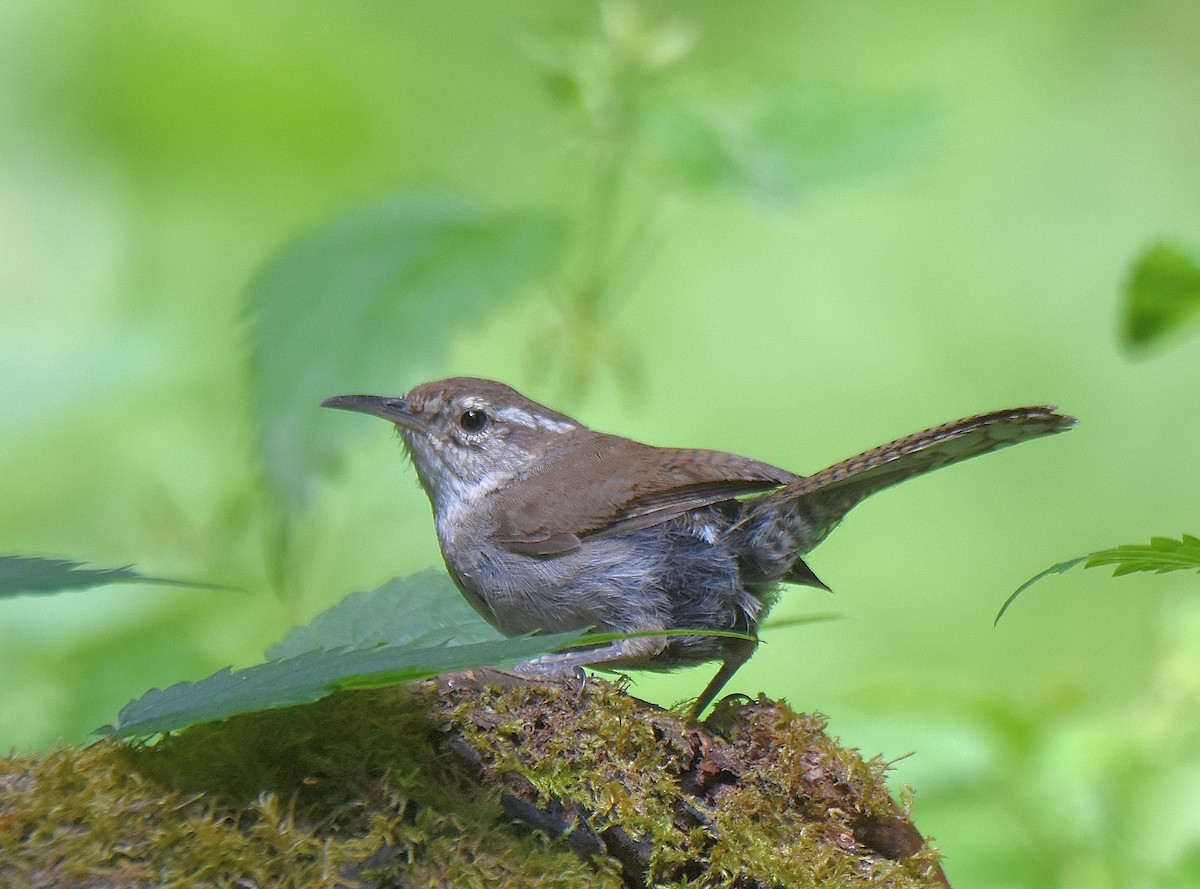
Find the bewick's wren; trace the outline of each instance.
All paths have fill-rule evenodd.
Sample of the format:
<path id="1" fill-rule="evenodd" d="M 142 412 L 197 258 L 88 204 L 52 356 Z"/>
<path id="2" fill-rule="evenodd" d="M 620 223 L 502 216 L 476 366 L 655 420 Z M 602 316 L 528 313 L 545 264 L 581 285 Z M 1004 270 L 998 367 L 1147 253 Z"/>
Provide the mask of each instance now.
<path id="1" fill-rule="evenodd" d="M 375 415 L 395 423 L 432 504 L 440 547 L 450 574 L 474 609 L 505 634 L 595 629 L 622 632 L 686 629 L 733 630 L 750 636 L 775 601 L 780 582 L 824 586 L 803 560 L 855 504 L 874 492 L 911 477 L 1006 446 L 1070 428 L 1076 421 L 1047 407 L 1018 408 L 962 419 L 886 444 L 806 477 L 745 457 L 709 450 L 658 448 L 592 430 L 496 381 L 455 378 L 419 385 L 403 397 L 349 395 L 330 398 L 322 405 Z M 517 668 L 525 673 L 568 674 L 587 664 L 662 669 L 720 659 L 722 666 L 694 704 L 693 715 L 698 716 L 752 652 L 756 642 L 728 637 L 688 635 L 638 638 L 540 657 Z"/>

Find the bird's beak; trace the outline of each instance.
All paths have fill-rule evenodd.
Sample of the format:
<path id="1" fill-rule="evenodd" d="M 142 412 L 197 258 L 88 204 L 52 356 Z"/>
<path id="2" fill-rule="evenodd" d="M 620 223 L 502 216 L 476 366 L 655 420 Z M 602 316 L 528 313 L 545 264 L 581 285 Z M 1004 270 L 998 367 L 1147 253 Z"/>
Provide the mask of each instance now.
<path id="1" fill-rule="evenodd" d="M 421 418 L 411 412 L 404 398 L 367 395 L 339 395 L 324 400 L 320 406 L 363 413 L 379 417 L 406 428 L 418 431 L 427 431 L 427 426 Z"/>

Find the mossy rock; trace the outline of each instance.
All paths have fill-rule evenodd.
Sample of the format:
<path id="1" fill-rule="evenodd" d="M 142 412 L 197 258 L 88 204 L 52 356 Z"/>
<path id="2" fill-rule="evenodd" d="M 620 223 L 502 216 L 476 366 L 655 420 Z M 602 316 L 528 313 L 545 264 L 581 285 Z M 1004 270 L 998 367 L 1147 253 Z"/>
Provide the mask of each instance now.
<path id="1" fill-rule="evenodd" d="M 362 887 L 368 889 L 428 887 L 896 887 L 946 886 L 936 855 L 887 793 L 882 763 L 841 747 L 824 733 L 824 720 L 766 700 L 726 699 L 703 726 L 688 725 L 679 715 L 634 699 L 616 685 L 590 679 L 583 688 L 533 685 L 491 671 L 462 674 L 410 687 L 340 693 L 312 705 L 254 714 L 189 729 L 142 746 L 104 740 L 90 747 L 0 758 L 0 886 L 99 889 L 155 887 Z"/>

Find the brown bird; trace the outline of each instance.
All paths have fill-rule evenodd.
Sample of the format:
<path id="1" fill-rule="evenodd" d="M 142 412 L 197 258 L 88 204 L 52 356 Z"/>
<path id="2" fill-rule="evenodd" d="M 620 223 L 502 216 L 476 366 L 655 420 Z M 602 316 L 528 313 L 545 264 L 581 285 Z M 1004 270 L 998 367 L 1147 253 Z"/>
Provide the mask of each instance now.
<path id="1" fill-rule="evenodd" d="M 496 381 L 462 377 L 421 384 L 402 397 L 347 395 L 326 399 L 324 406 L 372 414 L 395 423 L 432 505 L 439 542 L 449 573 L 465 597 L 483 617 L 505 634 L 578 630 L 629 632 L 684 629 L 735 631 L 750 639 L 697 635 L 643 637 L 542 656 L 517 667 L 528 675 L 560 675 L 587 665 L 665 669 L 713 660 L 723 664 L 692 707 L 698 717 L 755 648 L 755 629 L 777 599 L 781 582 L 825 587 L 803 559 L 863 498 L 901 481 L 997 449 L 1071 428 L 1077 422 L 1048 406 L 1015 408 L 961 419 L 882 445 L 810 476 L 801 476 L 753 459 L 719 451 L 655 447 L 592 430 Z"/>

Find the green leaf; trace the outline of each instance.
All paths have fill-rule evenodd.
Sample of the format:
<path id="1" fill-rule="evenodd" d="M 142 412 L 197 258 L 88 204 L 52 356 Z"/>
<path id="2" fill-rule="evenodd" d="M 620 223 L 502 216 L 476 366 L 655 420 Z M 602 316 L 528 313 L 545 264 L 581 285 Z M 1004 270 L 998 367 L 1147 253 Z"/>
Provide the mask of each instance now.
<path id="1" fill-rule="evenodd" d="M 178 730 L 197 723 L 221 720 L 243 713 L 310 703 L 343 689 L 374 687 L 407 682 L 448 672 L 481 667 L 509 667 L 538 655 L 557 650 L 577 640 L 581 632 L 539 636 L 528 636 L 458 645 L 409 643 L 360 649 L 311 650 L 289 658 L 271 661 L 234 672 L 227 668 L 197 682 L 182 682 L 163 690 L 153 689 L 123 708 L 115 724 L 98 730 L 118 737 L 143 736 Z"/>
<path id="2" fill-rule="evenodd" d="M 1193 252 L 1174 244 L 1160 242 L 1150 247 L 1135 264 L 1125 288 L 1124 327 L 1125 344 L 1130 347 L 1144 347 L 1160 341 L 1167 336 L 1196 326 L 1200 321 L 1200 261 Z"/>
<path id="3" fill-rule="evenodd" d="M 163 690 L 153 689 L 122 709 L 115 724 L 98 730 L 118 737 L 143 736 L 177 730 L 196 723 L 225 719 L 241 713 L 313 702 L 338 690 L 380 686 L 411 681 L 451 671 L 485 667 L 510 667 L 539 655 L 570 648 L 644 636 L 705 634 L 749 639 L 741 633 L 679 629 L 665 632 L 591 634 L 585 631 L 505 638 L 473 611 L 444 572 L 430 570 L 406 579 L 394 579 L 374 590 L 352 594 L 289 635 L 268 652 L 268 662 L 237 671 L 225 669 L 197 682 L 182 682 Z M 787 625 L 830 619 L 824 614 L 782 622 Z"/>
<path id="4" fill-rule="evenodd" d="M 1023 584 L 1006 599 L 995 618 L 996 624 L 1018 596 L 1035 583 L 1052 574 L 1064 572 L 1082 564 L 1086 568 L 1114 565 L 1113 577 L 1139 572 L 1150 572 L 1158 574 L 1181 570 L 1200 570 L 1200 539 L 1184 533 L 1179 540 L 1161 537 L 1152 538 L 1148 545 L 1127 545 L 1099 551 L 1054 565 L 1031 578 Z"/>
<path id="5" fill-rule="evenodd" d="M 732 188 L 769 203 L 795 202 L 819 187 L 903 169 L 925 155 L 931 138 L 933 116 L 927 106 L 911 100 L 877 100 L 835 92 L 756 83 L 718 84 L 708 82 L 689 85 L 661 96 L 647 113 L 647 141 L 654 153 L 693 188 Z"/>
<path id="6" fill-rule="evenodd" d="M 1003 603 L 994 620 L 994 625 L 998 624 L 1003 615 L 1021 594 L 1030 587 L 1041 580 L 1053 574 L 1061 574 L 1087 561 L 1088 557 L 1084 556 L 1058 563 L 1053 565 L 1032 577 L 1016 589 Z"/>
<path id="7" fill-rule="evenodd" d="M 305 503 L 314 478 L 332 464 L 342 442 L 356 432 L 355 425 L 318 408 L 319 401 L 332 395 L 362 391 L 398 394 L 435 371 L 458 329 L 479 319 L 552 270 L 563 244 L 563 225 L 544 217 L 488 215 L 463 198 L 437 194 L 404 193 L 352 211 L 286 246 L 250 285 L 247 298 L 251 327 L 251 374 L 253 417 L 258 425 L 262 462 L 270 491 L 286 513 Z"/>
<path id="8" fill-rule="evenodd" d="M 1171 538 L 1154 537 L 1148 545 L 1126 545 L 1089 554 L 1085 567 L 1089 568 L 1107 565 L 1115 565 L 1113 576 L 1120 576 L 1137 572 L 1150 572 L 1158 574 L 1181 570 L 1200 570 L 1200 538 L 1185 534 L 1177 541 Z"/>
<path id="9" fill-rule="evenodd" d="M 207 584 L 141 575 L 131 565 L 115 568 L 85 568 L 83 562 L 23 556 L 0 556 L 0 598 L 28 594 L 47 594 L 61 591 L 82 589 L 114 583 L 144 583 L 214 589 L 223 588 Z"/>
<path id="10" fill-rule="evenodd" d="M 225 669 L 197 682 L 182 682 L 164 690 L 154 689 L 123 708 L 115 725 L 100 730 L 120 737 L 173 731 L 195 723 L 223 719 L 242 713 L 312 702 L 338 690 L 396 684 L 452 671 L 480 667 L 509 667 L 530 658 L 573 645 L 585 632 L 505 638 L 476 614 L 444 572 L 431 570 L 403 579 L 394 579 L 372 591 L 352 594 L 289 635 L 269 651 L 267 662 L 236 671 Z"/>
<path id="11" fill-rule="evenodd" d="M 410 577 L 394 579 L 371 591 L 353 593 L 328 610 L 316 616 L 309 624 L 295 629 L 267 652 L 268 659 L 275 660 L 291 657 L 313 649 L 365 648 L 383 644 L 401 644 L 418 641 L 424 644 L 446 643 L 457 644 L 501 640 L 503 636 L 474 611 L 445 572 L 431 569 Z"/>

